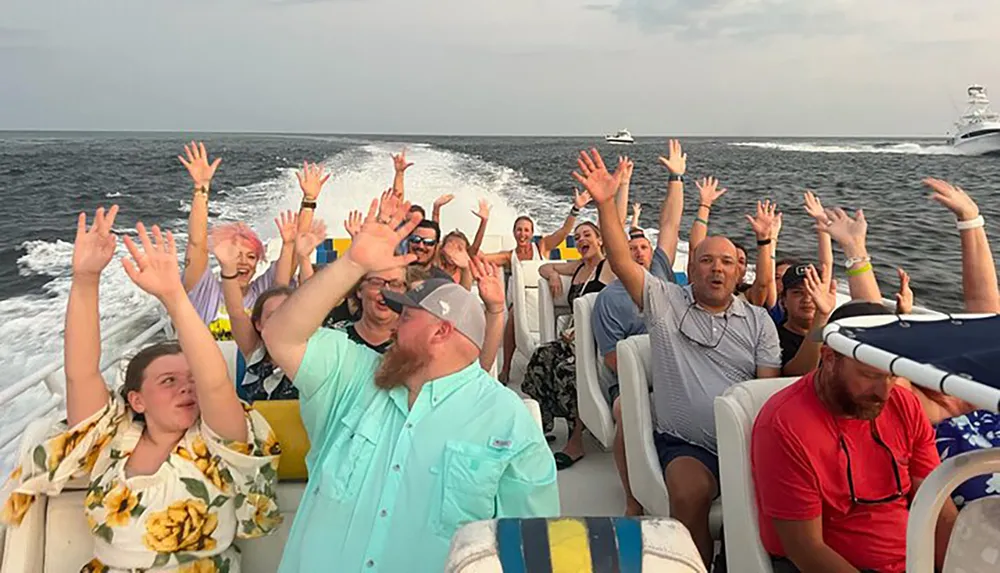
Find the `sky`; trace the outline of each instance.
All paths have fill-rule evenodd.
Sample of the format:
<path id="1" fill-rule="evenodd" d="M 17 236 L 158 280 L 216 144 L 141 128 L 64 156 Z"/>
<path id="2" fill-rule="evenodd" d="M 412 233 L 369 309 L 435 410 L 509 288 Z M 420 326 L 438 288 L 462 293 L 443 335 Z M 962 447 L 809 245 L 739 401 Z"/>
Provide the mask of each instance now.
<path id="1" fill-rule="evenodd" d="M 0 129 L 222 131 L 487 135 L 594 135 L 628 128 L 636 135 L 829 136 L 941 136 L 950 129 L 971 82 L 993 86 L 1000 101 L 1000 69 L 994 61 L 1000 51 L 1000 3 L 981 0 L 277 0 L 0 0 Z"/>

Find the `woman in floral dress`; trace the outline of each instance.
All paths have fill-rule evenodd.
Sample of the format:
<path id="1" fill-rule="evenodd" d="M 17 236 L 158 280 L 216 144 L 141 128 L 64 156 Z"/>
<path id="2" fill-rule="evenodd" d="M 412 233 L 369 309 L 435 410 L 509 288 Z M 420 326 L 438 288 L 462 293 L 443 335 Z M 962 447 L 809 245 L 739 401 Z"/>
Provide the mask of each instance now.
<path id="1" fill-rule="evenodd" d="M 129 363 L 121 391 L 109 392 L 99 367 L 100 355 L 98 286 L 101 273 L 114 255 L 116 239 L 111 230 L 118 207 L 97 210 L 94 225 L 87 229 L 85 213 L 80 215 L 73 257 L 73 280 L 67 308 L 65 335 L 65 370 L 67 382 L 67 419 L 38 444 L 29 444 L 0 494 L 0 521 L 18 525 L 38 495 L 57 496 L 72 478 L 90 479 L 83 510 L 94 538 L 95 558 L 82 566 L 82 572 L 239 572 L 239 552 L 233 545 L 234 537 L 249 538 L 270 534 L 280 523 L 275 491 L 279 447 L 265 419 L 239 402 L 220 350 L 184 292 L 173 236 L 152 226 L 152 240 L 141 222 L 136 225 L 141 248 L 126 236 L 125 242 L 132 259 L 122 260 L 127 274 L 136 285 L 161 300 L 177 329 L 179 342 L 160 343 L 142 350 Z"/>

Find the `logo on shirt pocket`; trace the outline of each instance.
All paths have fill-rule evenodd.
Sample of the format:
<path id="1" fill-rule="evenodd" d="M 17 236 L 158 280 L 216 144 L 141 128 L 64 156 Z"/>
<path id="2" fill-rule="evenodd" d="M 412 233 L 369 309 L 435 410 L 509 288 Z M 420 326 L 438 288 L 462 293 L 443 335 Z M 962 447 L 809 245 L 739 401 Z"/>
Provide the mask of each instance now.
<path id="1" fill-rule="evenodd" d="M 490 438 L 490 448 L 450 440 L 446 443 L 438 492 L 441 497 L 438 510 L 432 510 L 431 521 L 432 528 L 437 535 L 450 539 L 458 527 L 464 523 L 494 518 L 496 514 L 496 498 L 501 477 L 507 465 L 505 449 L 491 450 L 495 438 Z"/>

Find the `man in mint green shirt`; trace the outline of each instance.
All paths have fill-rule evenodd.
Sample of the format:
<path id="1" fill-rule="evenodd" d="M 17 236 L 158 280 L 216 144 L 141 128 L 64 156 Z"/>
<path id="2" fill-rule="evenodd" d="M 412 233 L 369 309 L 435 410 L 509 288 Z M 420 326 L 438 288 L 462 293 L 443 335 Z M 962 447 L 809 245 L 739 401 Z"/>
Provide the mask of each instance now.
<path id="1" fill-rule="evenodd" d="M 442 571 L 454 532 L 462 523 L 499 517 L 551 517 L 560 514 L 554 462 L 540 428 L 517 395 L 495 381 L 480 367 L 478 359 L 485 332 L 485 316 L 477 298 L 457 284 L 432 278 L 404 295 L 383 290 L 384 303 L 401 314 L 394 344 L 384 356 L 351 341 L 341 332 L 319 328 L 323 318 L 366 273 L 407 265 L 414 255 L 394 256 L 395 246 L 410 234 L 419 217 L 401 226 L 408 205 L 382 205 L 379 218 L 373 209 L 345 255 L 313 276 L 273 314 L 263 334 L 270 357 L 288 374 L 300 391 L 302 417 L 312 445 L 306 460 L 310 477 L 287 542 L 279 571 L 285 573 L 335 570 L 389 572 Z"/>

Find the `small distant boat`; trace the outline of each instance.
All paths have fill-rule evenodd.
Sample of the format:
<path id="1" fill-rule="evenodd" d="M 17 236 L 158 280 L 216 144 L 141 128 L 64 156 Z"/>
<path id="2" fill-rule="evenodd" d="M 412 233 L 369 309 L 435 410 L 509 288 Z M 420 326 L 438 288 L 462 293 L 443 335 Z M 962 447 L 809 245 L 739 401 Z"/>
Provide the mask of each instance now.
<path id="1" fill-rule="evenodd" d="M 634 138 L 627 129 L 623 129 L 612 135 L 605 135 L 606 142 L 613 144 L 629 145 L 634 143 Z"/>
<path id="2" fill-rule="evenodd" d="M 973 155 L 1000 154 L 1000 113 L 991 110 L 986 88 L 980 85 L 972 85 L 967 90 L 968 95 L 967 108 L 955 124 L 955 131 L 947 143 L 964 154 Z"/>

